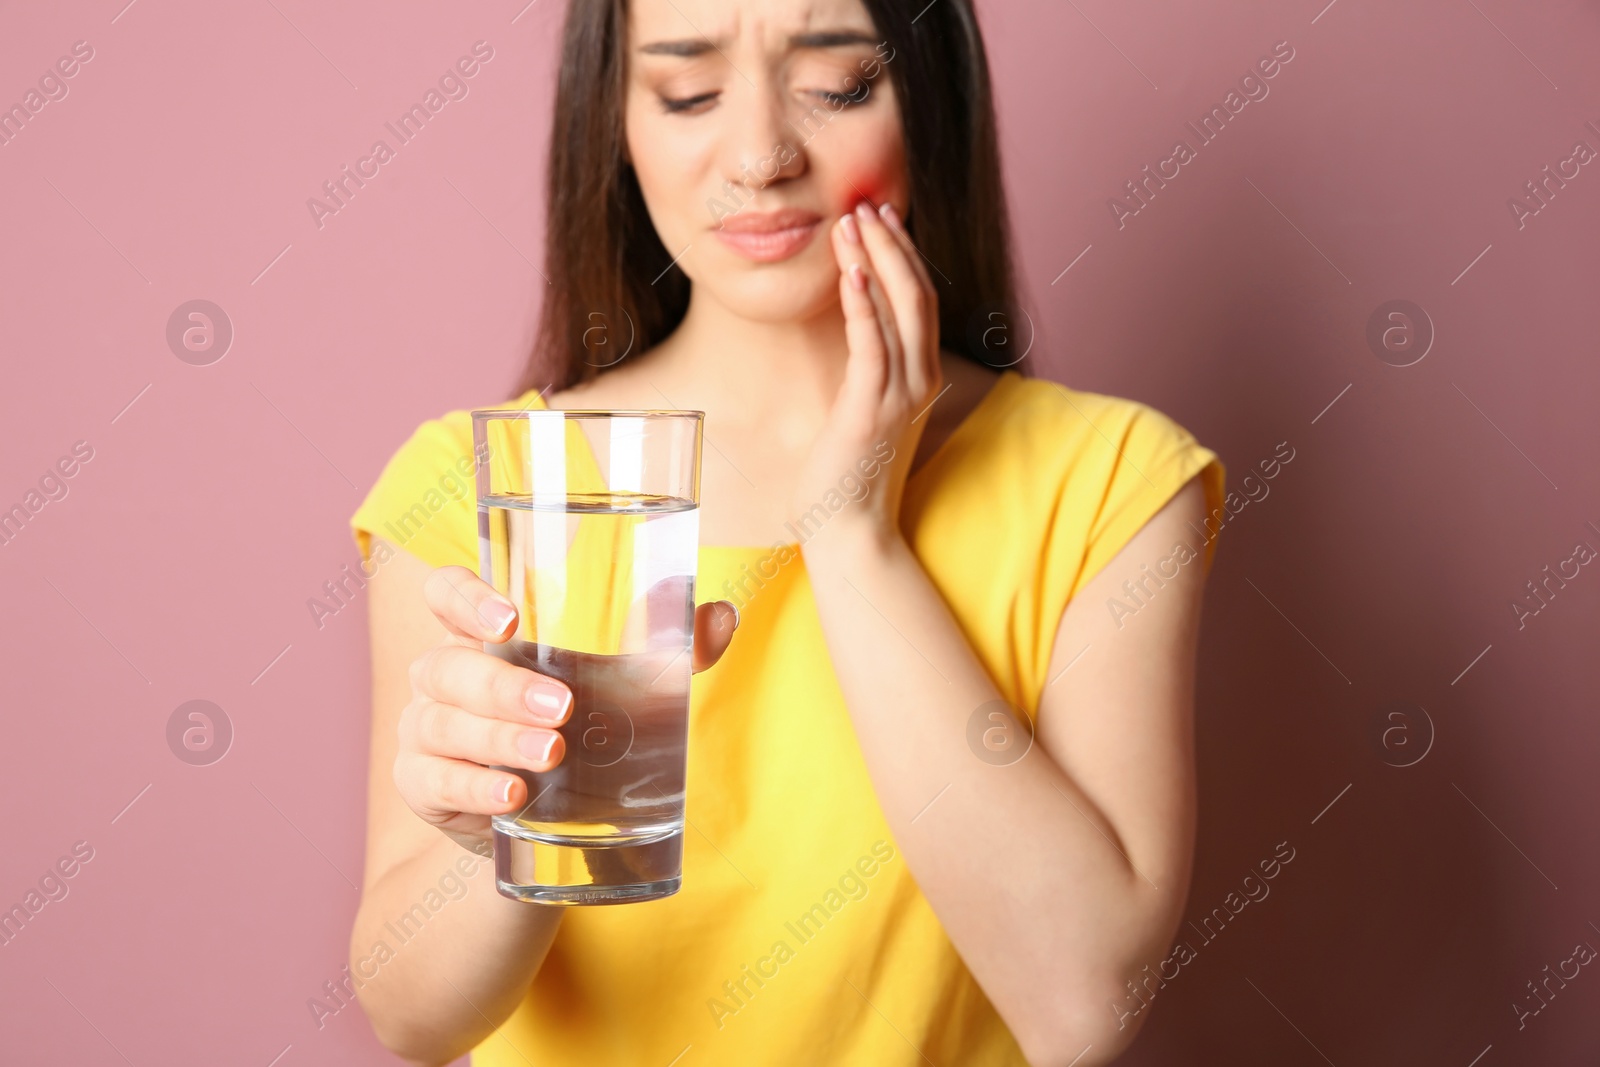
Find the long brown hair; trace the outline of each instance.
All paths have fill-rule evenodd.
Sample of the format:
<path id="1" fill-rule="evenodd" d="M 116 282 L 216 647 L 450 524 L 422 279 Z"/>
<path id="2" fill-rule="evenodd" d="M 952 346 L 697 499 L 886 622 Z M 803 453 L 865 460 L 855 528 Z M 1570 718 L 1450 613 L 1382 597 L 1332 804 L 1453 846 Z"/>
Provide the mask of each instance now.
<path id="1" fill-rule="evenodd" d="M 618 353 L 646 351 L 672 333 L 687 312 L 691 284 L 661 242 L 651 222 L 632 166 L 624 159 L 623 104 L 627 66 L 627 0 L 571 0 L 566 16 L 548 164 L 546 266 L 549 282 L 532 355 L 518 389 L 566 388 L 621 361 Z M 1018 316 L 989 72 L 982 38 L 969 0 L 862 0 L 889 51 L 881 52 L 898 98 L 911 187 L 907 226 L 929 264 L 939 299 L 941 346 L 980 363 L 1003 366 L 1016 361 L 988 341 L 996 314 L 1008 325 Z"/>

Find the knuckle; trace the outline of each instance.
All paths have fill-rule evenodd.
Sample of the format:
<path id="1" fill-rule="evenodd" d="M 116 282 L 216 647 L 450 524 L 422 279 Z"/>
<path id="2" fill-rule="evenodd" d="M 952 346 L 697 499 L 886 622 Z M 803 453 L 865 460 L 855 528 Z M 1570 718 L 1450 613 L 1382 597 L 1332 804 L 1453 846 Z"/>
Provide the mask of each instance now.
<path id="1" fill-rule="evenodd" d="M 490 685 L 490 694 L 497 707 L 522 709 L 523 704 L 523 693 L 533 673 L 525 669 L 496 661 L 496 669 L 493 674 Z"/>
<path id="2" fill-rule="evenodd" d="M 416 736 L 420 747 L 432 752 L 441 752 L 446 748 L 451 737 L 454 709 L 440 703 L 431 703 L 419 709 L 416 718 Z"/>
<path id="3" fill-rule="evenodd" d="M 433 649 L 423 657 L 420 679 L 420 691 L 432 697 L 439 698 L 449 694 L 449 678 L 457 668 L 459 645 L 443 644 Z"/>
<path id="4" fill-rule="evenodd" d="M 461 794 L 462 768 L 447 761 L 438 760 L 427 774 L 429 794 L 442 806 L 457 810 L 461 810 Z"/>
<path id="5" fill-rule="evenodd" d="M 392 778 L 397 791 L 407 806 L 420 813 L 428 808 L 426 783 L 423 779 L 422 770 L 419 759 L 401 754 L 394 763 L 392 771 Z"/>
<path id="6" fill-rule="evenodd" d="M 452 763 L 444 769 L 445 791 L 441 794 L 447 798 L 453 810 L 483 814 L 489 801 L 488 790 L 484 786 L 485 775 L 482 768 L 470 764 Z"/>
<path id="7" fill-rule="evenodd" d="M 492 758 L 498 763 L 505 765 L 515 765 L 525 761 L 526 757 L 522 755 L 518 747 L 518 738 L 525 729 L 512 723 L 497 723 L 490 734 L 488 747 L 492 753 Z"/>
<path id="8" fill-rule="evenodd" d="M 430 572 L 424 583 L 424 598 L 431 610 L 438 614 L 445 603 L 453 586 L 450 572 L 458 568 L 450 567 L 439 567 Z"/>
<path id="9" fill-rule="evenodd" d="M 424 583 L 424 600 L 435 616 L 444 619 L 449 618 L 458 610 L 457 605 L 466 594 L 471 583 L 477 580 L 472 571 L 457 565 L 448 565 L 434 569 Z"/>
<path id="10" fill-rule="evenodd" d="M 435 568 L 424 578 L 423 590 L 425 601 L 431 605 L 436 601 L 437 594 L 444 579 L 442 575 L 443 568 Z"/>
<path id="11" fill-rule="evenodd" d="M 403 708 L 397 724 L 397 735 L 402 752 L 407 749 L 415 746 L 417 735 L 417 717 L 420 705 L 418 700 L 414 699 Z"/>

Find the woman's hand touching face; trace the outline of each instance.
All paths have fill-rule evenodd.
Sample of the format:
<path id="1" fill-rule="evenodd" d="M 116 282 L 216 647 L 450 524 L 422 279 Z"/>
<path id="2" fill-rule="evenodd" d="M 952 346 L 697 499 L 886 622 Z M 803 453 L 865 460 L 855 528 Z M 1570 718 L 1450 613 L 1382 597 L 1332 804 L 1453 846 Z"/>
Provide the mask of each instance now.
<path id="1" fill-rule="evenodd" d="M 861 0 L 632 0 L 625 130 L 629 155 L 657 234 L 695 286 L 695 298 L 758 323 L 811 322 L 840 310 L 849 349 L 844 384 L 792 491 L 790 513 L 804 529 L 825 513 L 829 530 L 869 530 L 882 537 L 895 536 L 900 499 L 924 420 L 918 417 L 941 389 L 936 297 L 924 264 L 900 221 L 910 206 L 910 179 L 899 98 L 890 72 L 897 59 Z"/>
<path id="2" fill-rule="evenodd" d="M 415 813 L 469 849 L 490 839 L 490 817 L 521 811 L 530 801 L 523 779 L 494 767 L 512 767 L 538 773 L 554 769 L 565 756 L 565 742 L 558 731 L 574 712 L 572 694 L 562 682 L 515 665 L 486 652 L 482 643 L 504 644 L 517 632 L 517 610 L 488 584 L 464 567 L 446 567 L 433 571 L 424 588 L 427 605 L 449 636 L 411 664 L 412 698 L 401 714 L 394 778 L 399 793 Z M 701 605 L 696 613 L 692 663 L 696 672 L 716 664 L 728 646 L 738 622 L 734 605 L 720 601 Z"/>
<path id="3" fill-rule="evenodd" d="M 863 533 L 883 543 L 897 536 L 900 503 L 927 411 L 943 388 L 940 358 L 938 300 L 927 269 L 893 205 L 886 202 L 876 211 L 865 201 L 833 224 L 830 236 L 840 270 L 839 291 L 849 352 L 844 382 L 796 486 L 793 508 L 803 516 L 820 502 L 831 514 L 830 529 Z M 829 506 L 826 495 L 843 493 L 851 501 L 842 508 Z"/>

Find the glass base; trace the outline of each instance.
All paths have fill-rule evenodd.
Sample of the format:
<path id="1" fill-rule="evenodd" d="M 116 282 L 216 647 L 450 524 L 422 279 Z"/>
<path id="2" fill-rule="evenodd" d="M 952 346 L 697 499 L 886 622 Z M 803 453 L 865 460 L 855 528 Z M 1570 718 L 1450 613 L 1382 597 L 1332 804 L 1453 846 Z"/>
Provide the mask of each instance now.
<path id="1" fill-rule="evenodd" d="M 682 829 L 643 837 L 579 838 L 533 833 L 519 827 L 514 830 L 495 825 L 494 838 L 497 889 L 505 896 L 518 900 L 563 906 L 632 903 L 662 898 L 675 894 L 681 886 Z"/>

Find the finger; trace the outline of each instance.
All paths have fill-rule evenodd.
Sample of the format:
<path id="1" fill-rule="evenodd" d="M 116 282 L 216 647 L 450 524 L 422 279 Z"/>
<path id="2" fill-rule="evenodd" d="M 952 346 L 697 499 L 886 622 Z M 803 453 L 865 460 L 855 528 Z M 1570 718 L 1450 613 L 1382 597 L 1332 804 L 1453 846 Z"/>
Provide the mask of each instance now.
<path id="1" fill-rule="evenodd" d="M 840 289 L 841 305 L 845 320 L 849 358 L 843 390 L 875 406 L 890 382 L 889 352 L 878 310 L 872 300 L 866 272 L 868 261 L 864 246 L 860 244 L 859 224 L 853 214 L 846 214 L 833 226 L 833 246 L 841 270 Z"/>
<path id="2" fill-rule="evenodd" d="M 435 569 L 425 582 L 424 591 L 425 602 L 432 613 L 454 636 L 471 640 L 500 642 L 508 639 L 517 615 L 515 607 L 479 577 L 464 567 L 448 566 Z"/>
<path id="3" fill-rule="evenodd" d="M 890 202 L 886 201 L 878 206 L 878 212 L 890 231 L 897 239 L 906 253 L 908 261 L 930 291 L 937 293 L 937 289 L 933 286 L 931 277 L 928 272 L 928 266 L 916 245 L 899 214 Z"/>
<path id="4" fill-rule="evenodd" d="M 928 338 L 939 338 L 940 330 L 938 290 L 929 272 L 929 263 L 918 247 L 893 204 L 886 201 L 877 209 L 891 233 L 895 235 L 905 252 L 907 260 L 916 272 L 928 297 L 927 311 L 924 324 Z M 940 348 L 937 344 L 923 344 L 929 395 L 937 393 L 942 383 L 943 373 Z"/>
<path id="5" fill-rule="evenodd" d="M 869 282 L 868 288 L 880 321 L 889 353 L 890 389 L 898 389 L 906 384 L 906 362 L 907 346 L 916 335 L 905 332 L 903 317 L 897 315 L 895 304 L 884 284 L 885 279 L 868 237 L 869 231 L 878 230 L 880 241 L 884 239 L 883 224 L 870 204 L 864 200 L 856 206 L 853 215 L 866 257 L 863 269 Z"/>
<path id="6" fill-rule="evenodd" d="M 528 725 L 552 726 L 566 721 L 572 707 L 572 691 L 560 681 L 503 660 L 480 649 L 460 644 L 443 644 L 413 661 L 410 679 L 415 693 L 460 708 L 479 716 Z"/>
<path id="7" fill-rule="evenodd" d="M 693 644 L 693 670 L 697 673 L 715 665 L 726 651 L 739 624 L 739 614 L 737 608 L 727 600 L 700 604 L 695 613 L 695 628 Z"/>
<path id="8" fill-rule="evenodd" d="M 411 752 L 464 760 L 479 764 L 522 768 L 530 771 L 545 772 L 555 768 L 564 753 L 563 740 L 555 730 L 477 716 L 460 708 L 434 701 L 416 701 L 405 709 L 399 726 L 402 745 Z"/>
<path id="9" fill-rule="evenodd" d="M 931 313 L 936 307 L 936 297 L 910 261 L 917 253 L 905 247 L 877 212 L 862 203 L 857 210 L 863 244 L 869 254 L 872 269 L 880 281 L 890 309 L 904 357 L 902 363 L 908 387 L 914 396 L 921 397 L 927 390 L 929 381 L 926 352 Z"/>
<path id="10" fill-rule="evenodd" d="M 402 753 L 394 765 L 394 782 L 402 798 L 421 818 L 435 825 L 447 824 L 459 814 L 498 815 L 520 811 L 528 802 L 527 784 L 514 773 L 481 766 L 470 762 L 436 756 Z"/>

